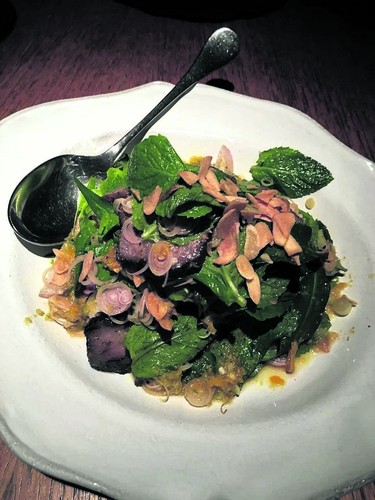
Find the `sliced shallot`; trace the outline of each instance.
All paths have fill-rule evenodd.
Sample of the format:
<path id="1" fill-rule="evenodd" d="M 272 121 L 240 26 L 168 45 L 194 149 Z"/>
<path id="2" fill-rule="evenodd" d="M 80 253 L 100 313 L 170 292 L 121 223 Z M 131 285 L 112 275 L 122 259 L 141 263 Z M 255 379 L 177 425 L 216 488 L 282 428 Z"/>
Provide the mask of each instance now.
<path id="1" fill-rule="evenodd" d="M 200 167 L 198 175 L 199 179 L 205 178 L 211 166 L 212 156 L 207 156 L 203 158 L 200 163 Z"/>
<path id="2" fill-rule="evenodd" d="M 191 406 L 198 407 L 204 407 L 209 405 L 212 401 L 214 394 L 214 388 L 210 385 L 206 379 L 202 378 L 196 378 L 187 383 L 184 390 L 184 394 L 185 398 Z"/>
<path id="3" fill-rule="evenodd" d="M 174 259 L 172 250 L 172 246 L 167 242 L 159 241 L 152 244 L 148 257 L 148 262 L 149 268 L 152 273 L 157 276 L 162 276 L 166 275 L 174 263 Z"/>
<path id="4" fill-rule="evenodd" d="M 132 223 L 131 218 L 129 218 L 124 221 L 122 228 L 122 234 L 127 241 L 132 244 L 137 244 L 141 242 L 143 241 L 140 237 L 136 235 L 134 231 L 134 227 Z"/>
<path id="5" fill-rule="evenodd" d="M 104 285 L 98 290 L 96 297 L 97 305 L 99 310 L 110 316 L 114 316 L 124 312 L 129 309 L 133 299 L 133 294 L 127 285 L 122 282 L 118 282 Z"/>

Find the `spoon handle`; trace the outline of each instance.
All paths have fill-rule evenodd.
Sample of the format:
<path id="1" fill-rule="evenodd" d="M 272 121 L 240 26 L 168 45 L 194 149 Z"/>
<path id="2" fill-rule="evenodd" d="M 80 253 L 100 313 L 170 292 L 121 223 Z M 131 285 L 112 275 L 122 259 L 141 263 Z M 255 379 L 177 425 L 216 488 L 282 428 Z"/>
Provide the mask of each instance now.
<path id="1" fill-rule="evenodd" d="M 237 34 L 229 28 L 224 27 L 215 31 L 209 38 L 205 44 L 189 69 L 179 81 L 163 99 L 136 125 L 121 139 L 105 153 L 107 164 L 105 169 L 112 165 L 118 160 L 129 154 L 136 144 L 140 142 L 151 127 L 185 95 L 193 88 L 200 79 L 204 77 L 212 71 L 223 66 L 235 57 L 239 51 L 239 40 Z"/>

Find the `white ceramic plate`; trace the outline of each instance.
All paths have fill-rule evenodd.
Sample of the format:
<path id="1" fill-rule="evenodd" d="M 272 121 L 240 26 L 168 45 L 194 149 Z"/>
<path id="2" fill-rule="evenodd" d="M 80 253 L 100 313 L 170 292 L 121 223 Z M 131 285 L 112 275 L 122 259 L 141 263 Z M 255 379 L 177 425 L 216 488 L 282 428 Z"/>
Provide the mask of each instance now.
<path id="1" fill-rule="evenodd" d="M 238 173 L 246 174 L 261 150 L 284 145 L 296 148 L 327 166 L 335 177 L 334 181 L 315 196 L 317 204 L 313 214 L 323 220 L 331 231 L 339 253 L 344 259 L 351 285 L 348 295 L 359 303 L 349 317 L 334 322 L 334 329 L 340 332 L 340 338 L 329 355 L 317 356 L 279 391 L 257 384 L 249 385 L 223 415 L 218 405 L 202 409 L 193 409 L 183 399 L 171 398 L 166 404 L 135 387 L 130 376 L 100 373 L 90 368 L 86 358 L 84 338 L 70 338 L 62 328 L 34 314 L 37 308 L 46 310 L 45 302 L 37 297 L 48 262 L 29 253 L 18 243 L 7 221 L 7 203 L 14 186 L 28 171 L 50 157 L 66 152 L 94 154 L 106 149 L 144 116 L 171 88 L 171 84 L 156 82 L 126 92 L 50 103 L 23 110 L 0 123 L 1 207 L 0 281 L 2 285 L 0 351 L 0 430 L 11 449 L 26 462 L 49 474 L 117 498 L 151 500 L 246 500 L 330 498 L 375 477 L 374 318 L 374 266 L 375 242 L 371 210 L 375 185 L 374 164 L 350 150 L 307 116 L 286 106 L 243 96 L 200 84 L 173 108 L 151 131 L 166 134 L 183 159 L 195 154 L 215 156 L 223 142 L 232 150 Z M 32 317 L 31 325 L 25 324 L 25 317 Z"/>

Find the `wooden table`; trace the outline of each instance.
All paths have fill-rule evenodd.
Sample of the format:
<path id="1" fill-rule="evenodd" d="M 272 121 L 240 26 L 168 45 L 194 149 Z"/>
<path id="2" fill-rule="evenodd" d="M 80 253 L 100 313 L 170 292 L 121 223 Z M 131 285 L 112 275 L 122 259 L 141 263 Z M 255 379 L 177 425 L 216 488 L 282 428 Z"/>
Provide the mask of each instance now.
<path id="1" fill-rule="evenodd" d="M 226 25 L 238 32 L 241 42 L 241 54 L 230 64 L 206 78 L 242 94 L 279 102 L 297 108 L 313 118 L 345 144 L 367 158 L 375 160 L 374 41 L 372 22 L 363 2 L 356 2 L 356 10 L 333 6 L 335 2 L 291 1 L 254 2 L 245 8 L 230 11 L 205 8 L 197 2 L 189 2 L 186 9 L 174 8 L 173 17 L 169 17 L 162 2 L 156 2 L 160 10 L 156 12 L 144 11 L 122 1 L 106 0 L 33 0 L 15 0 L 0 5 L 0 29 L 6 30 L 0 38 L 0 119 L 26 107 L 53 100 L 119 91 L 157 80 L 175 83 L 188 67 L 202 44 L 215 28 Z M 52 479 L 23 463 L 0 440 L 0 498 L 6 500 L 43 499 L 99 499 L 95 494 Z M 375 499 L 375 484 L 371 483 L 354 492 L 346 494 L 342 499 Z M 6 14 L 9 22 L 4 28 Z"/>

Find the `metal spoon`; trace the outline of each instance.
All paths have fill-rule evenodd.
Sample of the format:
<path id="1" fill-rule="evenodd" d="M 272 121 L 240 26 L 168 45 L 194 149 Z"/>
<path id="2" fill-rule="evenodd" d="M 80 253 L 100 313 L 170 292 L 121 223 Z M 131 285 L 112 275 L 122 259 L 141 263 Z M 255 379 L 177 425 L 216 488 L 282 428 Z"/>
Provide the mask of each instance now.
<path id="1" fill-rule="evenodd" d="M 73 227 L 77 204 L 78 191 L 73 179 L 75 177 L 86 183 L 89 177 L 105 178 L 107 169 L 117 161 L 130 154 L 135 145 L 140 142 L 151 127 L 158 120 L 175 104 L 196 85 L 199 80 L 214 70 L 224 65 L 234 58 L 239 53 L 239 41 L 235 32 L 225 27 L 217 30 L 210 36 L 190 68 L 166 96 L 133 128 L 121 139 L 109 149 L 98 156 L 64 155 L 50 159 L 37 167 L 24 177 L 14 190 L 8 205 L 8 219 L 19 241 L 30 251 L 40 256 L 50 256 L 53 248 L 59 248 Z"/>

